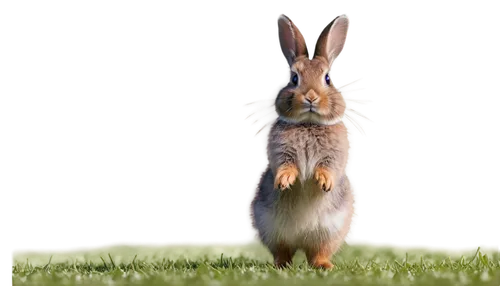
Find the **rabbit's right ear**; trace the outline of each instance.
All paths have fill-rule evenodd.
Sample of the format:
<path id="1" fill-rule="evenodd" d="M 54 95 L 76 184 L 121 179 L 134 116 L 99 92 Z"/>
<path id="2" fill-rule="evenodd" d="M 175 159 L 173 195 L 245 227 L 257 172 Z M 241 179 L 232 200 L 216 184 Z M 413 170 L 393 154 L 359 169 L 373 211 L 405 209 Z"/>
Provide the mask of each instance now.
<path id="1" fill-rule="evenodd" d="M 304 56 L 308 57 L 308 53 L 306 45 L 303 37 L 299 30 L 287 16 L 281 15 L 278 20 L 279 34 L 280 43 L 282 51 L 290 66 L 292 65 L 297 57 Z"/>

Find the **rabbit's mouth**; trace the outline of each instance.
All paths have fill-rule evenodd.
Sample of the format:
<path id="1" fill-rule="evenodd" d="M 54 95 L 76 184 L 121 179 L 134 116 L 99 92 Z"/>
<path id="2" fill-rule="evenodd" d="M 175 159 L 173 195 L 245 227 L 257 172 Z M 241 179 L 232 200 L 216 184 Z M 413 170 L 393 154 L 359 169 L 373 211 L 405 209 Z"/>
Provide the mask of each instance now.
<path id="1" fill-rule="evenodd" d="M 313 113 L 318 114 L 319 116 L 318 108 L 315 104 L 309 103 L 303 103 L 303 107 L 300 113 L 302 114 Z"/>
<path id="2" fill-rule="evenodd" d="M 304 113 L 308 114 L 320 116 L 321 114 L 315 109 L 311 109 L 307 111 Z"/>
<path id="3" fill-rule="evenodd" d="M 304 114 L 313 114 L 320 115 L 320 114 L 317 107 L 312 105 L 308 105 L 310 106 L 307 106 L 303 109 L 301 113 Z"/>

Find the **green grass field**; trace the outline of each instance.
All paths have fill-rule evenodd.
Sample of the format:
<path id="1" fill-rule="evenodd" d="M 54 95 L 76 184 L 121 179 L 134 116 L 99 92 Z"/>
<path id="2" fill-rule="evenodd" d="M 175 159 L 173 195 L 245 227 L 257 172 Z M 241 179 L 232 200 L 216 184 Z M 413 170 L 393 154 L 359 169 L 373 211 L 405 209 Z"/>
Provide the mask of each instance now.
<path id="1" fill-rule="evenodd" d="M 209 247 L 191 246 L 145 247 L 125 246 L 67 253 L 16 253 L 13 259 L 13 285 L 20 285 L 215 285 L 452 285 L 500 285 L 500 253 L 491 251 L 474 250 L 462 253 L 450 253 L 412 249 L 408 250 L 359 246 L 345 246 L 335 258 L 336 267 L 333 271 L 316 270 L 307 266 L 302 253 L 296 256 L 292 267 L 281 270 L 274 268 L 270 254 L 259 244 L 244 246 L 213 246 Z"/>

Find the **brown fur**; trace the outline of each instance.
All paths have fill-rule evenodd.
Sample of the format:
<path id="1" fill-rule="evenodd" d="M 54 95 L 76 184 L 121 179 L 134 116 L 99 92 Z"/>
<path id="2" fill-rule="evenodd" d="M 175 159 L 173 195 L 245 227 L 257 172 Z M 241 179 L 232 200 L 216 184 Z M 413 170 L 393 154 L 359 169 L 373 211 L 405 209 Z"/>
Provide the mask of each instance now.
<path id="1" fill-rule="evenodd" d="M 345 101 L 341 95 L 332 84 L 328 85 L 325 83 L 324 78 L 329 69 L 327 61 L 322 58 L 315 58 L 311 60 L 301 56 L 292 66 L 291 70 L 299 75 L 300 84 L 296 88 L 291 82 L 281 90 L 276 100 L 276 109 L 278 114 L 291 120 L 298 120 L 304 108 L 307 103 L 306 96 L 311 97 L 316 97 L 316 106 L 318 115 L 324 120 L 331 121 L 342 116 L 345 110 Z"/>
<path id="2" fill-rule="evenodd" d="M 295 168 L 299 171 L 299 177 L 302 175 L 302 180 L 307 179 L 300 172 L 305 172 L 307 166 L 299 167 L 297 163 L 305 164 L 308 162 L 303 162 L 306 156 L 310 158 L 314 157 L 319 159 L 315 168 L 327 172 L 327 176 L 331 176 L 333 180 L 337 180 L 339 176 L 343 175 L 347 161 L 349 145 L 347 134 L 347 130 L 342 122 L 335 125 L 320 125 L 308 123 L 294 124 L 278 120 L 271 129 L 268 141 L 268 154 L 271 171 L 275 174 L 278 174 L 279 170 L 284 168 L 288 169 Z"/>
<path id="3" fill-rule="evenodd" d="M 308 263 L 318 268 L 330 269 L 334 267 L 334 265 L 330 262 L 330 258 L 333 253 L 329 244 L 325 243 L 318 248 L 316 249 L 307 249 L 305 250 L 306 256 Z"/>
<path id="4" fill-rule="evenodd" d="M 261 240 L 273 254 L 275 263 L 279 268 L 291 263 L 295 250 L 300 249 L 305 251 L 309 263 L 315 267 L 329 269 L 333 267 L 330 258 L 341 246 L 349 230 L 353 212 L 353 197 L 349 181 L 345 173 L 349 146 L 346 129 L 341 120 L 345 110 L 345 102 L 334 86 L 325 79 L 331 64 L 343 48 L 348 22 L 345 16 L 339 16 L 324 29 L 317 43 L 314 58 L 309 60 L 304 40 L 298 29 L 285 15 L 279 18 L 280 41 L 282 50 L 289 63 L 292 76 L 297 75 L 298 83 L 291 82 L 281 90 L 276 99 L 275 105 L 279 117 L 271 128 L 268 143 L 268 152 L 269 166 L 263 174 L 251 206 L 253 226 L 257 229 Z"/>
<path id="5" fill-rule="evenodd" d="M 259 231 L 258 233 L 256 226 L 255 228 L 254 213 L 255 199 L 259 193 L 259 188 L 262 183 L 262 179 L 264 178 L 263 174 L 265 174 L 269 168 L 266 164 L 260 171 L 254 186 L 253 185 L 252 192 L 248 200 L 247 207 L 247 215 L 248 225 L 250 229 L 250 233 L 255 236 L 259 238 Z"/>
<path id="6" fill-rule="evenodd" d="M 280 268 L 285 267 L 292 264 L 292 260 L 294 255 L 297 249 L 293 249 L 284 243 L 279 243 L 273 253 L 275 265 Z"/>

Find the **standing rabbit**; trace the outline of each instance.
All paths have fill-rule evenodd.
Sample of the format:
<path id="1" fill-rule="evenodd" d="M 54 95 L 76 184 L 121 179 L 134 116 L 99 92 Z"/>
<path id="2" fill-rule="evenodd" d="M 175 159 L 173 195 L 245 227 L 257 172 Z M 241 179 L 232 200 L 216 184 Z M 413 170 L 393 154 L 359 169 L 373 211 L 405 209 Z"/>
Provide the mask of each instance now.
<path id="1" fill-rule="evenodd" d="M 333 265 L 330 261 L 332 255 L 339 249 L 350 227 L 353 210 L 353 197 L 349 181 L 345 173 L 349 145 L 346 128 L 342 121 L 345 108 L 345 102 L 341 94 L 333 85 L 329 76 L 330 66 L 343 48 L 348 28 L 348 18 L 344 15 L 335 18 L 322 32 L 317 42 L 313 58 L 309 59 L 307 48 L 303 36 L 289 18 L 282 14 L 278 21 L 280 45 L 291 71 L 290 82 L 279 93 L 275 101 L 276 110 L 279 116 L 271 128 L 268 141 L 267 151 L 269 164 L 262 176 L 255 196 L 251 205 L 253 226 L 257 229 L 260 240 L 271 251 L 276 266 L 281 267 L 291 263 L 294 253 L 299 249 L 304 251 L 310 265 L 319 268 L 331 269 Z"/>

